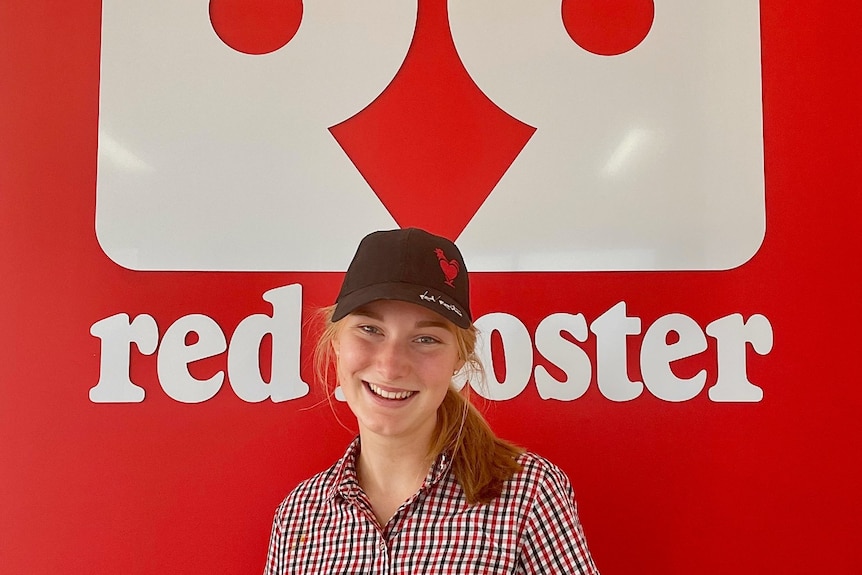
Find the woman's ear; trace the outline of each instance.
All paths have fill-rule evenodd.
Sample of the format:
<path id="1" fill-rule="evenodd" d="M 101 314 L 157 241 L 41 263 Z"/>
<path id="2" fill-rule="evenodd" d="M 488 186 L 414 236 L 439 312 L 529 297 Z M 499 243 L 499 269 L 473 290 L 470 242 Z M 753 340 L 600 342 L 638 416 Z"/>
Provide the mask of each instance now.
<path id="1" fill-rule="evenodd" d="M 456 364 L 455 368 L 453 372 L 453 376 L 456 374 L 462 369 L 466 362 L 464 359 L 459 358 Z"/>
<path id="2" fill-rule="evenodd" d="M 338 355 L 339 357 L 340 349 L 340 342 L 338 337 L 337 335 L 331 340 L 330 344 L 334 353 L 337 359 Z"/>

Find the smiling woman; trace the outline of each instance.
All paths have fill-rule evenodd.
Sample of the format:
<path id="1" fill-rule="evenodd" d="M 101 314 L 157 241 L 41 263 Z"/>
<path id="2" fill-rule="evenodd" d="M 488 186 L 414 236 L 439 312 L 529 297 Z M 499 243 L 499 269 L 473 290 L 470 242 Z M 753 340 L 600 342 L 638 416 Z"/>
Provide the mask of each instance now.
<path id="1" fill-rule="evenodd" d="M 451 384 L 452 377 L 464 362 L 459 357 L 455 336 L 436 313 L 414 304 L 390 300 L 378 300 L 361 307 L 344 318 L 331 344 L 337 359 L 338 380 L 350 407 L 357 419 L 361 436 L 369 440 L 396 442 L 426 452 L 436 423 L 436 412 Z"/>
<path id="2" fill-rule="evenodd" d="M 265 573 L 271 575 L 314 573 L 500 573 L 598 573 L 588 551 L 568 477 L 552 463 L 496 437 L 478 410 L 453 386 L 453 376 L 463 370 L 471 377 L 483 377 L 484 371 L 475 351 L 476 335 L 469 304 L 469 278 L 459 249 L 447 239 L 413 228 L 373 233 L 363 239 L 349 267 L 335 305 L 323 311 L 325 326 L 316 350 L 317 377 L 331 395 L 339 385 L 359 426 L 359 435 L 331 468 L 300 484 L 276 510 Z"/>

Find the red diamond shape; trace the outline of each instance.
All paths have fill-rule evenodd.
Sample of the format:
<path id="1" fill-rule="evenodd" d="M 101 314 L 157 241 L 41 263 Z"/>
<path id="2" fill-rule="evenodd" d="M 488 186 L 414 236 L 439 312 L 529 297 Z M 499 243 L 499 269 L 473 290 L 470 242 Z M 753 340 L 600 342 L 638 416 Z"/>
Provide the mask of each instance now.
<path id="1" fill-rule="evenodd" d="M 446 1 L 419 0 L 415 34 L 403 65 L 391 83 L 377 99 L 356 115 L 329 129 L 331 133 L 396 221 L 400 227 L 420 227 L 454 240 L 458 237 L 536 130 L 499 109 L 473 82 L 457 54 L 449 27 Z"/>

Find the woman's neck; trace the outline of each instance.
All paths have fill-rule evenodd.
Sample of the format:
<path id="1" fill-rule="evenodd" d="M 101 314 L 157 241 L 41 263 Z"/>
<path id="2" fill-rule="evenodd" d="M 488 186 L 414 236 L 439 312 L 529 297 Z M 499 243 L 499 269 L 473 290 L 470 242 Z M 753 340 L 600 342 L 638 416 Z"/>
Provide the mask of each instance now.
<path id="1" fill-rule="evenodd" d="M 401 504 L 412 496 L 421 486 L 431 465 L 431 459 L 428 455 L 429 441 L 401 440 L 395 438 L 381 437 L 368 433 L 360 433 L 361 441 L 360 453 L 356 466 L 358 481 L 369 500 L 379 523 L 382 527 L 388 521 Z"/>

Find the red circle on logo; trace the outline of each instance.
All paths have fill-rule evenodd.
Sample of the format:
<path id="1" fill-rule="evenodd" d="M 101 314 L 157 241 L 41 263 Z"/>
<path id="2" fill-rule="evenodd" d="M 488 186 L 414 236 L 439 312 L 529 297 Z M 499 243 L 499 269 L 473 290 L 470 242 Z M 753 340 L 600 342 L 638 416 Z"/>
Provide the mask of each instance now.
<path id="1" fill-rule="evenodd" d="M 302 0 L 209 0 L 209 14 L 212 27 L 220 39 L 233 49 L 243 53 L 257 55 L 269 53 L 279 49 L 288 43 L 298 31 L 302 19 L 303 9 Z"/>
<path id="2" fill-rule="evenodd" d="M 574 42 L 584 49 L 595 54 L 608 56 L 617 55 L 630 51 L 642 42 L 649 32 L 653 23 L 655 10 L 653 0 L 562 0 L 562 18 L 565 29 Z"/>

